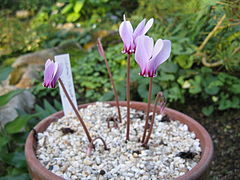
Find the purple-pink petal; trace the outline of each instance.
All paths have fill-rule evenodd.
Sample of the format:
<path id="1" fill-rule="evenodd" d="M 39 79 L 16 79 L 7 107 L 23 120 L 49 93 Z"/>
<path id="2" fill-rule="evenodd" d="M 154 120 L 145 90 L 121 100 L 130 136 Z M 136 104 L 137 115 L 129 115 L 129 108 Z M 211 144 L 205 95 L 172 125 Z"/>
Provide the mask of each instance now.
<path id="1" fill-rule="evenodd" d="M 152 18 L 149 20 L 148 21 L 145 26 L 143 32 L 142 36 L 143 35 L 145 35 L 151 27 L 153 25 L 154 19 Z"/>
<path id="2" fill-rule="evenodd" d="M 62 65 L 57 63 L 56 61 L 55 64 L 55 70 L 53 78 L 51 84 L 52 88 L 55 88 L 57 80 L 59 79 L 63 71 L 63 69 Z"/>
<path id="3" fill-rule="evenodd" d="M 48 61 L 45 63 L 44 80 L 44 84 L 43 82 L 44 87 L 53 88 L 56 86 L 56 83 L 60 76 L 61 76 L 63 69 L 62 65 L 57 63 L 58 62 L 54 62 L 50 60 L 46 60 Z"/>
<path id="4" fill-rule="evenodd" d="M 120 26 L 119 29 L 119 33 L 122 40 L 126 49 L 128 50 L 130 49 L 132 44 L 133 44 L 133 29 L 131 23 L 128 21 L 123 21 Z"/>
<path id="5" fill-rule="evenodd" d="M 162 39 L 158 39 L 154 46 L 153 52 L 152 55 L 152 59 L 153 59 L 158 55 L 161 50 L 163 46 L 163 40 Z"/>
<path id="6" fill-rule="evenodd" d="M 162 40 L 163 44 L 162 48 L 161 49 L 158 54 L 149 61 L 149 67 L 148 65 L 149 70 L 153 71 L 157 72 L 156 71 L 160 64 L 161 64 L 167 60 L 169 58 L 171 50 L 171 41 L 167 40 Z"/>
<path id="7" fill-rule="evenodd" d="M 167 40 L 158 39 L 153 48 L 153 39 L 147 36 L 143 35 L 142 35 L 137 38 L 137 45 L 135 55 L 135 59 L 141 69 L 140 75 L 143 76 L 148 77 L 152 77 L 156 76 L 156 72 L 159 65 L 166 61 L 169 58 L 171 50 L 171 41 Z"/>
<path id="8" fill-rule="evenodd" d="M 51 82 L 53 76 L 54 70 L 55 69 L 54 62 L 50 61 L 52 60 L 47 60 L 47 62 L 45 64 L 44 79 L 44 86 L 47 87 L 48 87 Z"/>
<path id="9" fill-rule="evenodd" d="M 133 39 L 136 40 L 137 37 L 143 34 L 144 29 L 145 25 L 146 19 L 143 19 L 138 25 L 134 31 L 133 35 Z"/>
<path id="10" fill-rule="evenodd" d="M 53 61 L 49 59 L 48 59 L 45 64 L 45 69 L 49 64 L 53 63 Z"/>
<path id="11" fill-rule="evenodd" d="M 151 27 L 153 23 L 153 18 L 151 19 L 146 23 L 146 19 L 143 19 L 138 25 L 134 31 L 133 32 L 133 28 L 130 22 L 131 21 L 126 21 L 125 14 L 123 17 L 124 21 L 120 24 L 119 31 L 120 36 L 124 44 L 124 48 L 123 53 L 125 53 L 130 54 L 135 52 L 136 50 L 137 42 L 137 38 L 142 35 L 146 34 L 147 32 Z"/>
<path id="12" fill-rule="evenodd" d="M 147 36 L 142 35 L 144 36 L 140 36 L 137 38 L 137 42 L 138 46 L 136 47 L 135 58 L 136 62 L 137 62 L 141 69 L 141 71 L 146 68 L 148 61 L 151 57 L 151 54 L 153 50 L 153 39 Z"/>

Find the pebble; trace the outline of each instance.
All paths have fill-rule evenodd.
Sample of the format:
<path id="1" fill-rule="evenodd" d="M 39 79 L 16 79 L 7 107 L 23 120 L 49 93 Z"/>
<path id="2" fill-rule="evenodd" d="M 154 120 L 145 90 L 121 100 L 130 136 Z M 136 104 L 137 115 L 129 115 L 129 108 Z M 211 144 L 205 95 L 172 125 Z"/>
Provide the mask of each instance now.
<path id="1" fill-rule="evenodd" d="M 161 122 L 162 115 L 156 115 L 156 120 L 154 126 L 154 131 L 149 142 L 149 149 L 145 149 L 138 140 L 142 134 L 145 121 L 138 118 L 144 115 L 144 112 L 131 109 L 131 123 L 130 141 L 125 142 L 126 124 L 126 107 L 120 107 L 124 123 L 118 124 L 118 128 L 114 128 L 112 121 L 110 124 L 112 128 L 108 130 L 106 118 L 111 117 L 117 117 L 116 108 L 104 103 L 98 102 L 94 105 L 89 105 L 87 108 L 79 110 L 93 138 L 99 136 L 105 140 L 107 145 L 110 150 L 105 151 L 102 142 L 99 140 L 95 141 L 95 150 L 92 150 L 91 156 L 86 155 L 88 144 L 88 140 L 78 119 L 73 114 L 68 116 L 63 117 L 57 121 L 50 124 L 48 128 L 42 133 L 38 133 L 39 140 L 36 154 L 41 163 L 49 170 L 65 179 L 87 179 L 95 180 L 116 179 L 125 180 L 140 179 L 145 180 L 166 179 L 173 179 L 182 175 L 193 168 L 197 164 L 201 157 L 201 152 L 200 141 L 196 137 L 195 133 L 188 130 L 188 126 L 176 120 L 168 122 Z M 179 153 L 188 151 L 196 153 L 193 159 L 186 159 L 176 156 Z M 73 133 L 63 134 L 61 128 L 70 128 L 75 131 Z"/>

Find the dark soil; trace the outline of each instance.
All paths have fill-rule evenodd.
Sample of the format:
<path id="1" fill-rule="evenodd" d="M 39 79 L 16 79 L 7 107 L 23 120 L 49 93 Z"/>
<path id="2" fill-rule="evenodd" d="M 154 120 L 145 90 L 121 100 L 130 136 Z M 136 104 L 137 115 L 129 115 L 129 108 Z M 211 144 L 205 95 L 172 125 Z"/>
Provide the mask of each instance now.
<path id="1" fill-rule="evenodd" d="M 240 111 L 236 110 L 218 111 L 208 117 L 204 116 L 201 112 L 201 108 L 196 105 L 188 105 L 184 107 L 182 105 L 174 107 L 174 109 L 177 109 L 182 112 L 192 117 L 205 127 L 208 132 L 212 138 L 214 145 L 214 159 L 211 166 L 210 171 L 210 175 L 209 180 L 240 180 Z"/>

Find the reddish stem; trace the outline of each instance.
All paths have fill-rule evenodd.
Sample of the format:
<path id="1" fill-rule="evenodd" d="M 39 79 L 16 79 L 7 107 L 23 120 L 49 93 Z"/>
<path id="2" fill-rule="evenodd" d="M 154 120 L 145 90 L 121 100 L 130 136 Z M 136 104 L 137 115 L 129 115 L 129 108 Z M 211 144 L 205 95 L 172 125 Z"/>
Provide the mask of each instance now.
<path id="1" fill-rule="evenodd" d="M 154 107 L 154 109 L 151 122 L 150 128 L 148 134 L 144 143 L 143 142 L 143 146 L 147 146 L 147 144 L 150 138 L 152 133 L 153 127 L 155 116 L 157 105 L 158 102 L 163 95 L 162 92 L 159 92 L 156 97 Z"/>
<path id="2" fill-rule="evenodd" d="M 119 122 L 120 122 L 121 124 L 122 120 L 119 104 L 119 101 L 118 94 L 116 90 L 114 80 L 113 80 L 111 71 L 106 57 L 105 52 L 102 46 L 102 44 L 99 38 L 98 41 L 98 46 L 100 55 L 103 56 L 107 69 L 109 75 L 110 81 L 112 85 L 113 90 L 116 102 L 117 111 L 118 111 Z"/>
<path id="3" fill-rule="evenodd" d="M 126 89 L 127 105 L 127 125 L 126 136 L 126 140 L 129 140 L 130 123 L 130 56 L 132 55 L 128 54 L 127 63 L 127 78 Z"/>
<path id="4" fill-rule="evenodd" d="M 99 137 L 95 137 L 97 138 L 91 139 L 93 140 L 89 143 L 87 151 L 87 155 L 90 156 L 93 148 L 94 150 L 95 148 L 94 141 L 97 141 L 95 140 L 100 139 L 102 142 L 104 146 L 104 150 L 109 150 L 109 147 L 108 149 L 106 143 L 103 138 Z"/>
<path id="5" fill-rule="evenodd" d="M 150 106 L 151 102 L 152 88 L 152 81 L 153 77 L 150 77 L 149 86 L 148 101 L 147 109 L 146 114 L 146 119 L 145 123 L 144 132 L 143 134 L 142 141 L 140 142 L 144 143 L 145 138 L 148 126 L 149 114 Z"/>
<path id="6" fill-rule="evenodd" d="M 63 83 L 61 79 L 59 77 L 59 82 L 67 98 L 75 113 L 77 117 L 81 123 L 81 125 L 82 125 L 85 132 L 87 136 L 89 142 L 92 142 L 92 139 L 88 130 L 84 122 L 77 109 L 73 103 Z"/>
<path id="7" fill-rule="evenodd" d="M 118 122 L 116 118 L 113 117 L 114 124 L 113 125 L 114 128 L 120 128 L 118 126 Z M 107 126 L 111 131 L 110 122 L 110 118 L 108 118 L 107 121 Z"/>

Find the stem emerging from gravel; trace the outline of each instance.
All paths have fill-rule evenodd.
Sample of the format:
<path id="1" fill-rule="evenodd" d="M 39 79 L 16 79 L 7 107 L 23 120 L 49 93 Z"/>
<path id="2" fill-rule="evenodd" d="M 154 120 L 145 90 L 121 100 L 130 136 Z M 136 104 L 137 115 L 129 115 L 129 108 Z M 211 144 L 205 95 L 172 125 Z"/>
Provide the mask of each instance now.
<path id="1" fill-rule="evenodd" d="M 73 103 L 63 83 L 61 79 L 62 78 L 59 78 L 59 82 L 67 98 L 75 113 L 77 117 L 81 123 L 81 125 L 82 125 L 85 132 L 87 136 L 89 142 L 91 143 L 92 141 L 92 139 L 88 130 L 84 122 L 77 109 Z"/>
<path id="2" fill-rule="evenodd" d="M 88 146 L 87 155 L 90 156 L 93 149 L 95 149 L 94 141 L 98 140 L 99 138 L 101 140 L 104 146 L 104 150 L 109 150 L 109 147 L 108 149 L 106 143 L 103 138 L 99 137 L 97 137 L 93 139 L 92 140 L 89 144 Z"/>
<path id="3" fill-rule="evenodd" d="M 152 117 L 150 128 L 148 134 L 144 143 L 143 142 L 143 146 L 147 146 L 147 144 L 150 138 L 152 133 L 153 127 L 155 116 L 156 111 L 157 107 L 157 104 L 160 99 L 163 95 L 162 92 L 159 92 L 156 97 L 155 101 L 153 114 Z"/>
<path id="4" fill-rule="evenodd" d="M 115 128 L 119 128 L 117 119 L 113 117 L 112 119 L 114 123 L 113 127 Z M 111 131 L 110 122 L 110 118 L 107 118 L 107 126 Z"/>
<path id="5" fill-rule="evenodd" d="M 151 101 L 152 89 L 152 81 L 153 77 L 150 77 L 149 86 L 148 101 L 146 115 L 146 119 L 145 124 L 144 131 L 142 139 L 142 141 L 140 142 L 144 143 L 145 138 L 148 127 L 149 113 Z"/>
<path id="6" fill-rule="evenodd" d="M 113 90 L 116 102 L 117 111 L 118 111 L 119 122 L 120 122 L 121 124 L 122 120 L 119 104 L 119 99 L 118 94 L 116 90 L 114 80 L 113 80 L 111 71 L 106 57 L 105 52 L 102 46 L 102 44 L 99 38 L 98 41 L 98 47 L 99 53 L 104 59 L 107 69 L 109 75 L 110 81 L 112 85 Z"/>
<path id="7" fill-rule="evenodd" d="M 128 54 L 127 63 L 127 78 L 126 89 L 127 105 L 127 125 L 126 136 L 126 140 L 129 140 L 130 123 L 130 56 L 132 55 Z"/>

